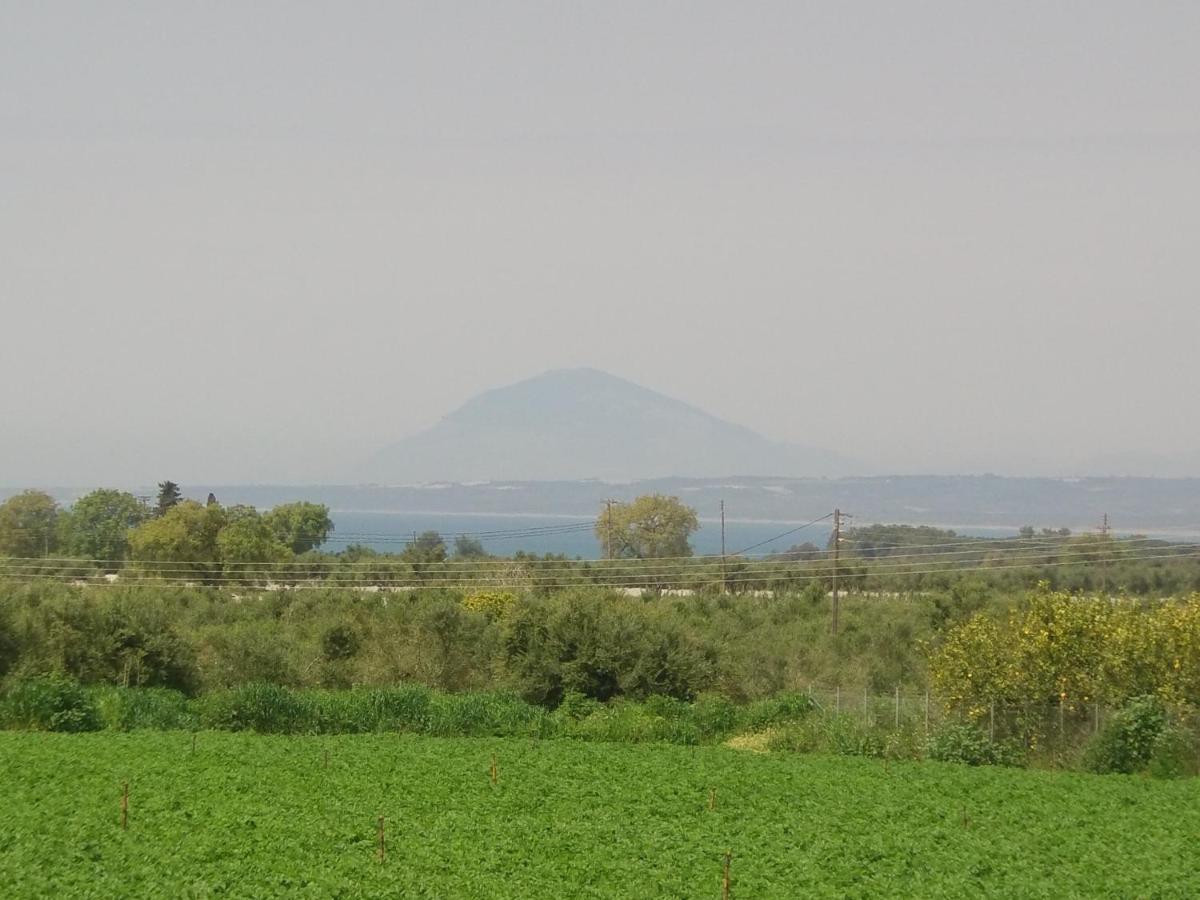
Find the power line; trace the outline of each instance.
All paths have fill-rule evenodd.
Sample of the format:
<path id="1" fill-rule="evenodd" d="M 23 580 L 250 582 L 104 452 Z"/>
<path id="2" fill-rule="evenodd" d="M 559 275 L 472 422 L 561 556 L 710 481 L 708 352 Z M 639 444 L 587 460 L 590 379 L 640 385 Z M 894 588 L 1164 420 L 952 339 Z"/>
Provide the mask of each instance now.
<path id="1" fill-rule="evenodd" d="M 1167 543 L 1144 538 L 1113 539 L 1104 543 L 1034 544 L 1004 548 L 986 547 L 937 553 L 893 554 L 876 557 L 847 557 L 847 561 L 876 570 L 894 568 L 910 559 L 914 564 L 945 559 L 947 565 L 965 555 L 1000 552 L 999 559 L 1029 559 L 1052 555 L 1086 556 L 1110 553 L 1125 553 L 1141 550 L 1176 550 L 1200 553 L 1200 544 L 1187 542 Z M 37 567 L 55 564 L 93 567 L 234 567 L 272 571 L 291 569 L 306 571 L 325 569 L 336 571 L 353 568 L 372 568 L 414 564 L 394 555 L 384 555 L 362 560 L 346 560 L 332 555 L 308 560 L 295 558 L 276 562 L 263 561 L 245 562 L 215 560 L 165 560 L 91 559 L 80 557 L 0 557 L 0 566 L 22 563 Z M 560 559 L 498 557 L 474 560 L 416 561 L 417 565 L 487 569 L 506 566 L 559 567 L 591 567 L 601 571 L 625 568 L 692 571 L 720 567 L 720 555 L 631 559 L 564 558 Z M 790 560 L 768 555 L 741 559 L 761 566 L 785 567 L 823 560 Z"/>
<path id="2" fill-rule="evenodd" d="M 820 517 L 816 518 L 797 527 L 790 529 L 772 537 L 752 545 L 734 554 L 736 556 L 740 556 L 750 551 L 774 542 L 784 537 L 786 537 L 801 531 L 832 517 L 835 513 L 828 513 Z"/>
<path id="3" fill-rule="evenodd" d="M 530 580 L 546 586 L 637 582 L 665 586 L 686 586 L 694 583 L 697 576 L 707 575 L 715 582 L 719 580 L 719 572 L 709 569 L 674 571 L 652 567 L 618 567 L 614 570 L 565 566 L 544 576 L 512 568 L 497 567 L 458 571 L 435 570 L 431 572 L 394 573 L 346 572 L 335 569 L 324 573 L 274 571 L 269 569 L 233 571 L 198 571 L 183 563 L 169 569 L 126 570 L 121 577 L 134 582 L 141 576 L 155 579 L 155 583 L 193 583 L 198 580 L 222 583 L 242 583 L 252 577 L 304 580 L 318 577 L 322 586 L 333 588 L 344 585 L 339 576 L 356 576 L 373 584 L 394 584 L 412 587 L 447 585 L 495 584 L 498 578 L 517 581 Z M 899 577 L 928 574 L 987 572 L 1009 569 L 1036 569 L 1078 565 L 1100 561 L 1089 555 L 1083 558 L 1019 562 L 1022 557 L 1009 558 L 997 564 L 926 569 L 913 568 L 917 563 L 904 566 L 864 567 L 862 571 L 842 572 L 844 578 Z M 23 577 L 60 579 L 96 575 L 94 567 L 86 564 L 59 567 L 60 571 L 47 572 L 44 565 L 0 565 L 0 573 L 8 572 Z M 792 582 L 826 579 L 826 573 L 770 572 L 747 570 L 733 573 L 728 577 L 732 583 L 760 582 L 774 574 Z M 1177 549 L 1184 552 L 1155 553 L 1118 557 L 1117 561 L 1140 561 L 1169 559 L 1198 560 L 1195 546 L 1188 545 Z M 1138 553 L 1137 548 L 1126 548 L 1125 553 Z"/>
<path id="4" fill-rule="evenodd" d="M 436 587 L 496 586 L 496 578 L 444 578 L 415 576 L 407 578 L 375 579 L 359 584 L 325 580 L 300 584 L 286 585 L 288 589 L 310 589 L 393 588 L 408 590 Z M 666 590 L 695 589 L 696 581 L 680 578 L 670 581 L 643 575 L 624 576 L 631 583 L 614 585 L 578 578 L 567 580 L 536 580 L 536 586 L 547 588 L 561 588 L 585 586 L 660 589 Z M 124 586 L 153 587 L 157 586 L 214 587 L 225 585 L 241 587 L 255 587 L 233 576 L 192 573 L 193 577 L 119 582 Z M 915 575 L 1007 570 L 1038 570 L 1079 564 L 1078 560 L 951 569 L 915 570 L 895 574 Z M 8 583 L 30 584 L 48 580 L 62 580 L 63 575 L 54 573 L 29 573 L 16 578 L 5 579 Z M 763 580 L 752 572 L 731 574 L 730 581 L 736 584 L 750 584 Z M 826 579 L 825 574 L 791 575 L 788 582 L 808 582 Z M 1139 561 L 1188 558 L 1173 554 L 1140 556 Z M 869 578 L 873 572 L 845 573 L 845 578 Z M 110 581 L 87 582 L 87 586 L 108 586 Z M 720 583 L 715 578 L 711 584 Z"/>

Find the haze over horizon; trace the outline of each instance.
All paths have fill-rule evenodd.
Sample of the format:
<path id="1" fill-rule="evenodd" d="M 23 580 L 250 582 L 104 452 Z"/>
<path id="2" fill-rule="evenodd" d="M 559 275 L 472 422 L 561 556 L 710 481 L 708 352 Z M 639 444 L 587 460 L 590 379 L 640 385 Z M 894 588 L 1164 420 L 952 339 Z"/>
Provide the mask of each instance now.
<path id="1" fill-rule="evenodd" d="M 13 4 L 0 13 L 0 292 L 6 334 L 0 359 L 0 486 L 329 481 L 380 448 L 427 428 L 478 393 L 558 368 L 597 367 L 776 440 L 859 458 L 871 473 L 1200 475 L 1200 419 L 1192 411 L 1200 337 L 1200 53 L 1200 6 L 1173 3 L 976 7 L 940 1 L 906 8 L 875 2 L 803 9 L 799 4 L 404 6 L 349 11 L 332 6 L 168 7 L 134 4 Z"/>

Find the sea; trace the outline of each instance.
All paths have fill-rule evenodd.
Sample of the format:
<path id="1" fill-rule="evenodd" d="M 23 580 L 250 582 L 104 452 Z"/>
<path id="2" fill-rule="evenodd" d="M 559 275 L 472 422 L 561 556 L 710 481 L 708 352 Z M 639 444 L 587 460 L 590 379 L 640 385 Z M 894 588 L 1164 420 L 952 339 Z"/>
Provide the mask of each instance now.
<path id="1" fill-rule="evenodd" d="M 460 534 L 480 542 L 487 553 L 508 557 L 519 551 L 537 554 L 560 554 L 572 558 L 594 559 L 601 557 L 601 547 L 594 530 L 595 520 L 582 517 L 512 514 L 471 514 L 334 510 L 330 512 L 336 530 L 322 549 L 335 553 L 355 543 L 381 552 L 400 552 L 418 534 L 436 530 L 450 546 Z M 802 522 L 727 520 L 725 527 L 725 549 L 728 554 L 764 555 L 807 542 L 825 549 L 832 530 L 828 520 L 808 525 Z M 722 540 L 720 519 L 700 519 L 700 528 L 689 541 L 696 555 L 721 554 Z M 964 535 L 984 537 L 1016 537 L 1016 528 L 972 528 L 958 531 Z"/>

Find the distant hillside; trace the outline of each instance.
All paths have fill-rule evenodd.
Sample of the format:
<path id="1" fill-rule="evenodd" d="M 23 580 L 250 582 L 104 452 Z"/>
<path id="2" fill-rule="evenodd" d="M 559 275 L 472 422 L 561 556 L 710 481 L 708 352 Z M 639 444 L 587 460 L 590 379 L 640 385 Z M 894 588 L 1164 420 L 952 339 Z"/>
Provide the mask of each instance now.
<path id="1" fill-rule="evenodd" d="M 609 374 L 592 369 L 554 370 L 518 383 L 478 395 L 430 429 L 379 451 L 354 474 L 357 480 L 396 484 L 434 481 L 607 479 L 620 480 L 673 476 L 696 477 L 730 475 L 838 476 L 856 471 L 853 462 L 832 452 L 774 442 L 744 427 L 714 417 L 697 408 Z"/>

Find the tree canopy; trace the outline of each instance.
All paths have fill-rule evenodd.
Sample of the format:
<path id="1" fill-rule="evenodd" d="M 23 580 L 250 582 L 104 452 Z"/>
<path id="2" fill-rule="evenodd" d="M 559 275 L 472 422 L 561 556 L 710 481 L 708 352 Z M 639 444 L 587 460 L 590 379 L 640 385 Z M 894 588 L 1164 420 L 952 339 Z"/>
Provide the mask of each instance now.
<path id="1" fill-rule="evenodd" d="M 629 503 L 609 503 L 601 511 L 596 523 L 595 530 L 605 556 L 611 558 L 639 558 L 639 559 L 692 556 L 689 538 L 699 527 L 696 511 L 682 503 L 677 497 L 655 494 L 641 496 Z"/>
<path id="2" fill-rule="evenodd" d="M 169 480 L 158 483 L 158 492 L 156 506 L 156 511 L 157 515 L 163 515 L 171 508 L 176 505 L 182 500 L 182 496 L 180 488 L 178 484 Z"/>
<path id="3" fill-rule="evenodd" d="M 55 500 L 43 491 L 27 490 L 10 498 L 0 505 L 0 555 L 19 558 L 25 558 L 45 555 L 58 548 L 59 539 L 59 508 Z"/>
<path id="4" fill-rule="evenodd" d="M 416 565 L 443 562 L 447 557 L 447 548 L 444 540 L 438 531 L 429 530 L 422 533 L 406 547 L 401 556 L 404 561 Z"/>
<path id="5" fill-rule="evenodd" d="M 263 519 L 277 540 L 289 548 L 294 554 L 303 554 L 319 547 L 333 531 L 334 527 L 328 509 L 325 505 L 308 502 L 294 502 L 278 505 L 263 515 Z"/>
<path id="6" fill-rule="evenodd" d="M 183 500 L 167 509 L 163 515 L 145 522 L 130 532 L 129 539 L 132 559 L 143 562 L 176 563 L 201 576 L 214 574 L 216 562 L 219 558 L 218 535 L 227 522 L 226 512 L 220 505 L 206 506 L 191 500 Z"/>
<path id="7" fill-rule="evenodd" d="M 120 562 L 129 556 L 129 531 L 150 518 L 151 510 L 140 500 L 130 493 L 107 489 L 98 489 L 79 499 L 65 515 L 64 542 L 69 553 L 74 556 L 100 561 Z"/>

